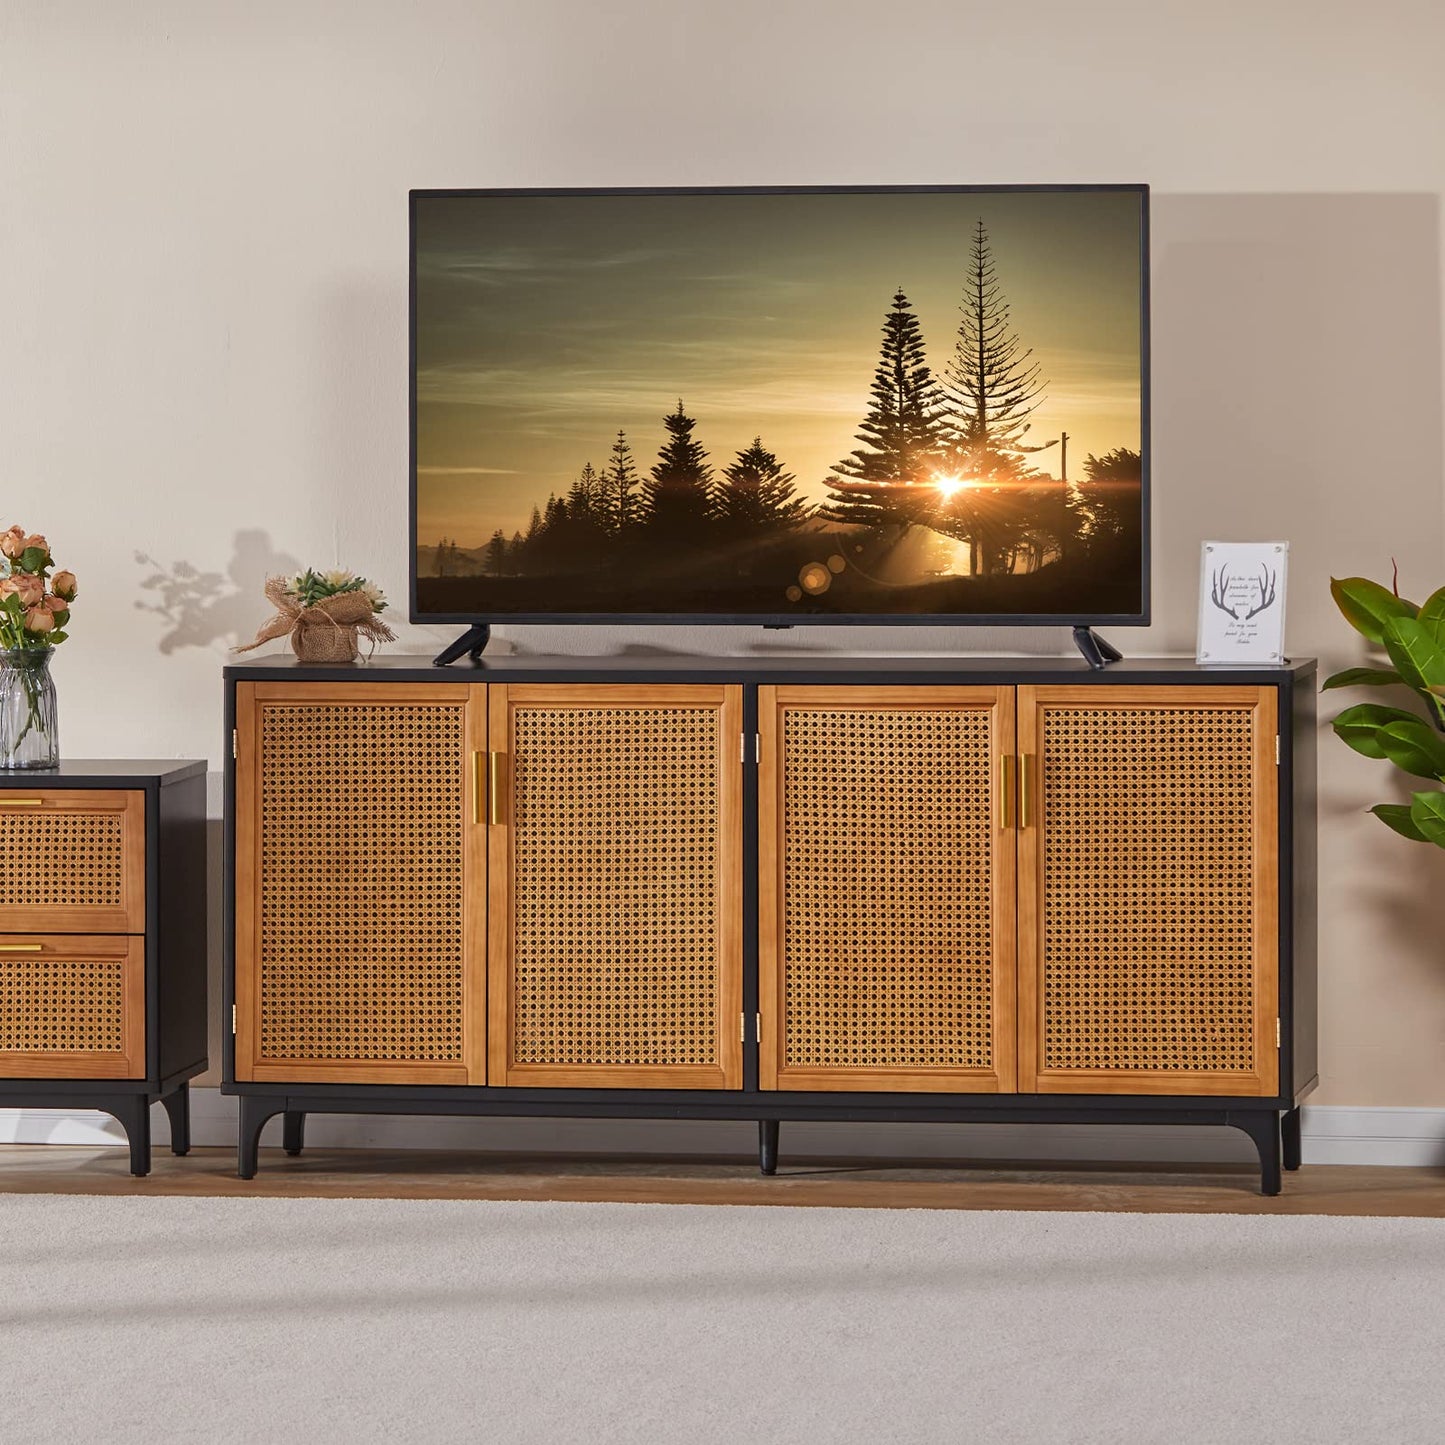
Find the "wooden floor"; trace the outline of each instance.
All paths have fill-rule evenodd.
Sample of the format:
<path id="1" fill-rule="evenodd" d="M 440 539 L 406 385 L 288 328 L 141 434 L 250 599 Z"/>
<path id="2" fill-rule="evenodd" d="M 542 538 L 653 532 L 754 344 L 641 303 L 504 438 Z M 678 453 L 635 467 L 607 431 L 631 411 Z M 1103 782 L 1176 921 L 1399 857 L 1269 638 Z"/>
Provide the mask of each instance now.
<path id="1" fill-rule="evenodd" d="M 948 1167 L 811 1160 L 783 1167 L 775 1178 L 761 1177 L 752 1163 L 738 1160 L 580 1158 L 398 1150 L 310 1149 L 298 1159 L 264 1149 L 257 1179 L 238 1180 L 233 1149 L 198 1148 L 183 1160 L 158 1147 L 151 1176 L 133 1180 L 124 1148 L 0 1145 L 0 1192 L 205 1197 L 331 1197 L 591 1201 L 987 1210 L 1092 1211 L 1416 1216 L 1445 1218 L 1445 1169 L 1313 1165 L 1285 1176 L 1284 1193 L 1270 1200 L 1259 1196 L 1254 1171 L 1225 1165 L 1176 1168 L 1157 1166 Z"/>

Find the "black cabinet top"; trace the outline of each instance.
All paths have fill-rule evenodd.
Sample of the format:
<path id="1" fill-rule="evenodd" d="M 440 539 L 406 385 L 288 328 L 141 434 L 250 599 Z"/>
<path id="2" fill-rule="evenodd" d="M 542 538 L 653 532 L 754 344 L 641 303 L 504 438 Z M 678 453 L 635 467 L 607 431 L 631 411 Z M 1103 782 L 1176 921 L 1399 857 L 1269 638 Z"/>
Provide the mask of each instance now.
<path id="1" fill-rule="evenodd" d="M 204 760 L 187 759 L 157 760 L 78 759 L 62 761 L 55 768 L 0 770 L 0 787 L 37 790 L 49 787 L 91 788 L 134 787 L 157 783 L 163 786 L 205 773 L 208 766 Z"/>
<path id="2" fill-rule="evenodd" d="M 851 656 L 823 653 L 772 653 L 760 656 L 689 655 L 639 649 L 618 655 L 593 656 L 498 655 L 473 663 L 465 658 L 449 667 L 435 668 L 426 655 L 386 653 L 356 664 L 304 665 L 284 652 L 237 661 L 224 669 L 227 678 L 240 681 L 501 682 L 758 682 L 786 684 L 947 682 L 989 684 L 1019 683 L 1265 685 L 1310 678 L 1316 670 L 1314 659 L 1294 659 L 1279 667 L 1201 667 L 1189 658 L 1128 659 L 1094 671 L 1079 657 L 881 656 Z"/>

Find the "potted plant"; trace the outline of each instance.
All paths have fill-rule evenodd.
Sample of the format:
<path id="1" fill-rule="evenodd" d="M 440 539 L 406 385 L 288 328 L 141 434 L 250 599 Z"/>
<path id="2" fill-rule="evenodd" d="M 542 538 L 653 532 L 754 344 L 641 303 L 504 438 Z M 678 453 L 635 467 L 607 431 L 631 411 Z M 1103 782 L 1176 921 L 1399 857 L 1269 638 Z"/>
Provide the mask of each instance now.
<path id="1" fill-rule="evenodd" d="M 57 700 L 49 666 L 54 647 L 66 639 L 71 605 L 76 595 L 76 577 L 68 571 L 51 572 L 53 561 L 46 538 L 15 525 L 0 535 L 0 769 L 51 767 L 58 762 Z"/>
<path id="2" fill-rule="evenodd" d="M 293 578 L 269 577 L 264 592 L 276 609 L 276 615 L 259 629 L 254 640 L 237 651 L 248 651 L 278 637 L 288 636 L 298 660 L 304 663 L 350 663 L 359 656 L 358 636 L 365 636 L 374 648 L 377 642 L 394 640 L 394 634 L 378 615 L 389 605 L 380 589 L 365 578 L 344 569 L 319 572 L 310 568 Z"/>
<path id="3" fill-rule="evenodd" d="M 1423 704 L 1423 713 L 1385 704 L 1363 703 L 1346 708 L 1334 719 L 1333 729 L 1352 749 L 1368 757 L 1390 761 L 1407 774 L 1436 783 L 1445 782 L 1445 587 L 1435 592 L 1420 606 L 1398 595 L 1397 577 L 1390 588 L 1361 577 L 1331 581 L 1331 592 L 1345 619 L 1368 640 L 1384 648 L 1390 665 L 1348 668 L 1326 679 L 1324 688 L 1355 686 L 1407 689 Z M 1403 837 L 1445 847 L 1445 792 L 1432 788 L 1414 792 L 1410 803 L 1379 803 L 1369 810 Z"/>

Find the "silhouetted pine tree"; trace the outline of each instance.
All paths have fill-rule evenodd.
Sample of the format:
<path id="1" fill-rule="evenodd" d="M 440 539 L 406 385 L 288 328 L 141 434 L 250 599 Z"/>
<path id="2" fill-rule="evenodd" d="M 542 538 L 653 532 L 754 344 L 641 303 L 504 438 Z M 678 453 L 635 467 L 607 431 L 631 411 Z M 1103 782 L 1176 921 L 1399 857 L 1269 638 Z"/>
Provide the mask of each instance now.
<path id="1" fill-rule="evenodd" d="M 621 536 L 629 532 L 640 519 L 642 503 L 639 477 L 624 430 L 619 430 L 612 447 L 610 459 L 600 479 L 602 497 L 601 509 L 606 529 L 612 536 Z"/>
<path id="2" fill-rule="evenodd" d="M 680 399 L 676 411 L 663 418 L 669 437 L 662 448 L 645 489 L 644 525 L 651 541 L 658 546 L 688 547 L 703 543 L 713 511 L 713 479 L 704 448 L 691 436 L 696 420 L 686 415 Z"/>
<path id="3" fill-rule="evenodd" d="M 915 519 L 920 502 L 901 489 L 927 483 L 936 469 L 944 436 L 939 420 L 945 401 L 926 362 L 921 326 L 901 288 L 894 296 L 883 325 L 880 355 L 870 390 L 872 401 L 856 437 L 863 445 L 838 463 L 828 481 L 832 493 L 818 513 L 829 520 L 873 525 Z"/>
<path id="4" fill-rule="evenodd" d="M 977 223 L 972 245 L 970 273 L 960 307 L 961 319 L 943 388 L 950 409 L 947 421 L 950 468 L 975 479 L 1017 477 L 1027 473 L 1022 455 L 1044 449 L 1024 444 L 1030 425 L 1028 418 L 1040 404 L 1045 385 L 1038 365 L 1010 327 L 1010 308 L 999 283 L 986 228 L 981 218 Z"/>
<path id="5" fill-rule="evenodd" d="M 1011 327 L 1011 311 L 999 281 L 987 229 L 980 218 L 972 240 L 970 270 L 960 307 L 961 319 L 942 387 L 949 405 L 944 424 L 948 438 L 943 459 L 945 473 L 962 478 L 967 486 L 939 500 L 931 526 L 970 543 L 971 572 L 985 575 L 1011 571 L 1019 558 L 1030 564 L 1046 552 L 1051 539 L 1043 527 L 1056 534 L 1063 520 L 1057 485 L 1037 472 L 1025 458 L 1055 443 L 1033 446 L 1026 441 L 1031 415 L 1041 403 L 1045 385 L 1039 365 Z"/>
<path id="6" fill-rule="evenodd" d="M 492 576 L 502 576 L 508 571 L 507 542 L 503 532 L 499 527 L 490 538 L 485 551 L 485 571 Z"/>
<path id="7" fill-rule="evenodd" d="M 730 537 L 745 537 L 763 532 L 788 528 L 796 525 L 808 516 L 810 509 L 795 493 L 795 476 L 784 471 L 776 455 L 764 447 L 759 436 L 749 447 L 738 452 L 736 461 L 723 470 L 724 483 L 716 492 L 716 517 L 722 531 Z"/>

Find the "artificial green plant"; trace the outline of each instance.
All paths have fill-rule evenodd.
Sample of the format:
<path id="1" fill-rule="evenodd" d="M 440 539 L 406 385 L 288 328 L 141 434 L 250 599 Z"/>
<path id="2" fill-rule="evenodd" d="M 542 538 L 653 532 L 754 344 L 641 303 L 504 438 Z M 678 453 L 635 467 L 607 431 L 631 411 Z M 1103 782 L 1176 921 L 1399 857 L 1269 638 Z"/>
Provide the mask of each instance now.
<path id="1" fill-rule="evenodd" d="M 1346 620 L 1369 641 L 1384 648 L 1390 667 L 1355 667 L 1336 673 L 1324 682 L 1325 689 L 1356 686 L 1409 689 L 1423 705 L 1425 714 L 1385 704 L 1363 703 L 1346 708 L 1333 720 L 1334 731 L 1354 750 L 1370 758 L 1388 760 L 1413 777 L 1445 784 L 1445 588 L 1436 591 L 1420 606 L 1398 595 L 1398 586 L 1386 587 L 1364 578 L 1332 579 L 1331 592 Z M 1410 803 L 1379 803 L 1369 810 L 1395 831 L 1408 838 L 1445 848 L 1445 793 L 1438 787 L 1414 792 Z"/>

